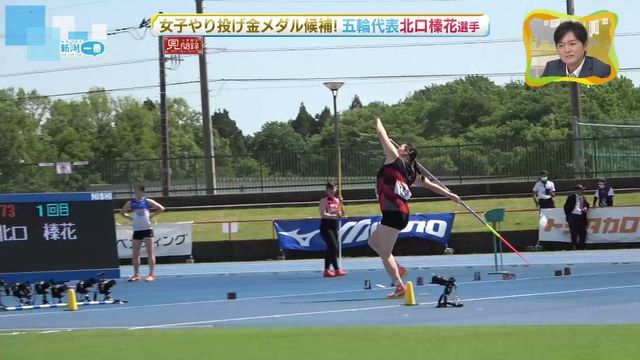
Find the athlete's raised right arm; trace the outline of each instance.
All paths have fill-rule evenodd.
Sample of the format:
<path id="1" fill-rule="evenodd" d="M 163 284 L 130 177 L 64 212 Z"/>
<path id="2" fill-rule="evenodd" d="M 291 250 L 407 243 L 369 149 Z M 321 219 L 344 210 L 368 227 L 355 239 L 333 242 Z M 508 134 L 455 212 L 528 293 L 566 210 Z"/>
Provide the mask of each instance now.
<path id="1" fill-rule="evenodd" d="M 375 117 L 373 121 L 375 126 L 377 135 L 382 145 L 386 157 L 385 164 L 391 163 L 396 160 L 399 156 L 396 147 L 392 143 L 389 138 L 383 125 L 379 117 Z"/>

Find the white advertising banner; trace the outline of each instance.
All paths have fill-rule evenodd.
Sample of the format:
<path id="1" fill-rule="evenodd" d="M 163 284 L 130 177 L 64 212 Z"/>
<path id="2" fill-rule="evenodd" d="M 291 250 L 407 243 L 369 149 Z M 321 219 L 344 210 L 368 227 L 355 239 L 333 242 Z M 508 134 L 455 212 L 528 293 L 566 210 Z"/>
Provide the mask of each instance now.
<path id="1" fill-rule="evenodd" d="M 174 223 L 158 224 L 153 226 L 154 235 L 155 257 L 170 256 L 187 256 L 192 254 L 192 222 L 184 222 L 182 223 Z M 121 259 L 130 259 L 132 256 L 132 238 L 133 232 L 131 226 L 120 225 L 116 226 L 118 257 Z M 144 243 L 140 252 L 143 257 L 147 255 Z"/>
<path id="2" fill-rule="evenodd" d="M 588 223 L 586 243 L 623 243 L 640 242 L 640 207 L 635 206 L 633 207 L 615 207 L 590 209 L 588 213 Z M 562 242 L 571 243 L 569 227 L 563 209 L 556 209 L 542 209 L 540 214 L 539 231 L 539 241 Z"/>

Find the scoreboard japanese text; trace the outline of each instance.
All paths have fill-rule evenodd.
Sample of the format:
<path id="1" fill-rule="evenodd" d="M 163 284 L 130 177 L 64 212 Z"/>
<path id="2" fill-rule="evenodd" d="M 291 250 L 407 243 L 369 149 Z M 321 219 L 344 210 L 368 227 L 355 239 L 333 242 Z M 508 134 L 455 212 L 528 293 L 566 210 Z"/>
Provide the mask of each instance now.
<path id="1" fill-rule="evenodd" d="M 94 193 L 0 194 L 0 277 L 8 281 L 71 280 L 92 277 L 98 272 L 105 272 L 106 277 L 119 277 L 119 264 L 117 256 L 117 244 L 113 211 L 114 205 L 111 193 Z"/>

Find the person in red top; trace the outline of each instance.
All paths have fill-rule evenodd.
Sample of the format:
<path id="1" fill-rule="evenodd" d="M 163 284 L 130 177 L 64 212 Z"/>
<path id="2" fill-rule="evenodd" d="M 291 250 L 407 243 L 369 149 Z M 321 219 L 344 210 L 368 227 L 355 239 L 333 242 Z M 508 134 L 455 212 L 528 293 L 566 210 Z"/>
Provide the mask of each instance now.
<path id="1" fill-rule="evenodd" d="M 327 183 L 325 196 L 320 201 L 319 208 L 321 217 L 320 230 L 321 235 L 327 246 L 325 256 L 325 265 L 323 275 L 325 277 L 345 276 L 346 272 L 340 269 L 337 261 L 338 249 L 338 235 L 337 230 L 338 224 L 337 219 L 343 216 L 342 211 L 341 200 L 336 195 L 336 186 L 332 183 Z M 329 268 L 333 265 L 334 271 Z"/>
<path id="2" fill-rule="evenodd" d="M 369 245 L 381 258 L 386 271 L 393 281 L 395 291 L 386 297 L 393 298 L 402 297 L 405 292 L 405 287 L 400 276 L 406 274 L 406 270 L 399 265 L 392 253 L 399 232 L 407 226 L 409 219 L 410 211 L 408 201 L 411 196 L 410 187 L 414 182 L 438 194 L 449 197 L 453 202 L 461 203 L 461 199 L 457 195 L 427 179 L 418 172 L 416 160 L 417 151 L 411 144 L 403 144 L 397 149 L 389 139 L 380 119 L 376 117 L 374 123 L 378 137 L 384 150 L 386 158 L 384 164 L 378 172 L 376 191 L 382 213 L 382 218 L 381 222 L 370 236 L 368 241 Z"/>

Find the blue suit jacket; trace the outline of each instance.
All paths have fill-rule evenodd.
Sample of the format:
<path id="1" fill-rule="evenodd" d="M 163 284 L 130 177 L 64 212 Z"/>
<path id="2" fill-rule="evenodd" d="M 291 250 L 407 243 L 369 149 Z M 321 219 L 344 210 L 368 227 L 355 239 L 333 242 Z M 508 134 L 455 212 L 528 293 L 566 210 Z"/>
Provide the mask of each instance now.
<path id="1" fill-rule="evenodd" d="M 594 57 L 586 56 L 583 66 L 578 77 L 581 78 L 592 76 L 603 78 L 609 77 L 611 73 L 611 69 L 610 65 L 603 62 Z M 566 77 L 566 64 L 559 59 L 558 59 L 547 62 L 541 77 L 550 76 L 559 76 Z"/>

